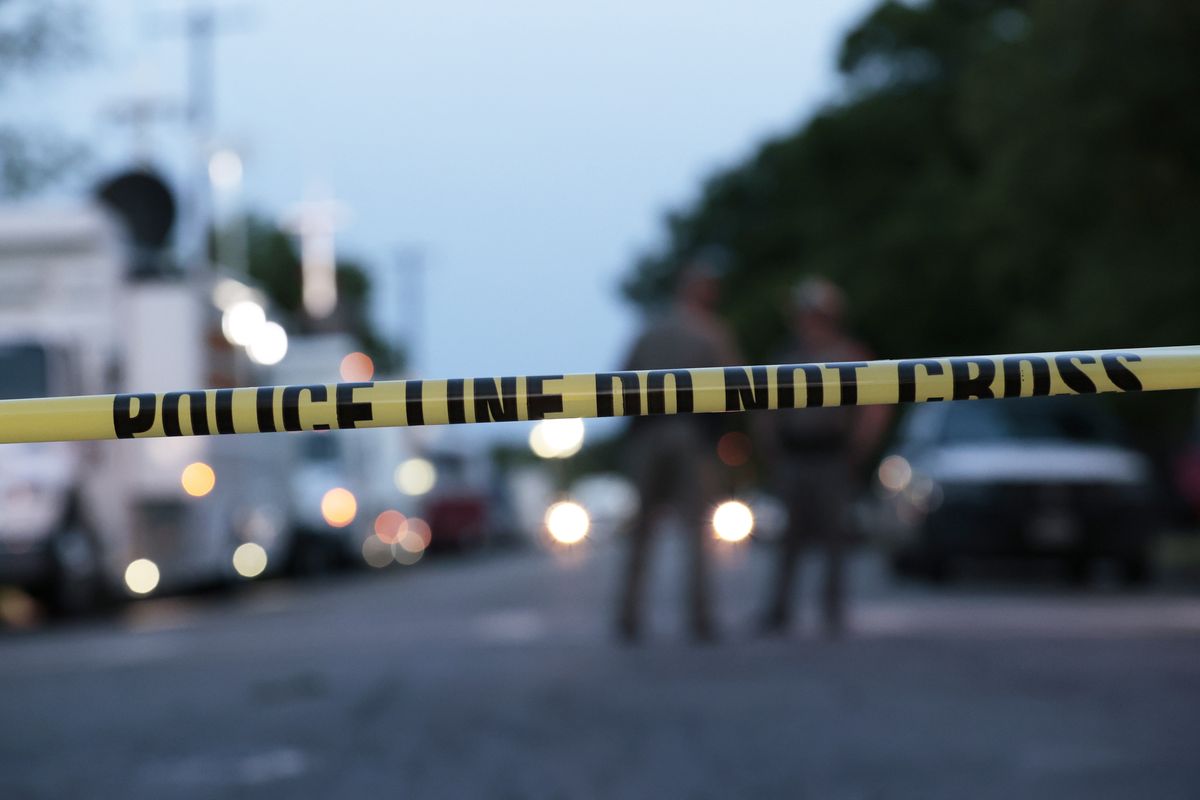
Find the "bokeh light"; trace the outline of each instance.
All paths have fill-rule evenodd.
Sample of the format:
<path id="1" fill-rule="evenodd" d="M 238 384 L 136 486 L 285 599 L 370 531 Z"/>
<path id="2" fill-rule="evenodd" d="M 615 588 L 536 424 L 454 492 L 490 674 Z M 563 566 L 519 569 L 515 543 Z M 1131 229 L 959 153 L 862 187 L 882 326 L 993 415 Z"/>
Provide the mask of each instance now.
<path id="1" fill-rule="evenodd" d="M 724 434 L 718 441 L 717 450 L 718 457 L 726 466 L 735 467 L 743 466 L 749 461 L 751 454 L 751 440 L 745 433 L 733 431 Z"/>
<path id="2" fill-rule="evenodd" d="M 714 533 L 717 538 L 729 542 L 738 542 L 747 538 L 752 532 L 754 525 L 754 516 L 749 506 L 742 502 L 733 500 L 721 503 L 714 512 L 712 522 Z"/>
<path id="3" fill-rule="evenodd" d="M 140 558 L 131 562 L 127 567 L 124 574 L 125 583 L 130 592 L 139 595 L 144 595 L 153 591 L 158 585 L 160 581 L 160 573 L 156 564 L 148 559 Z"/>
<path id="4" fill-rule="evenodd" d="M 437 476 L 436 469 L 432 462 L 423 458 L 415 457 L 406 460 L 399 465 L 394 472 L 394 482 L 398 490 L 405 494 L 415 496 L 424 495 L 433 489 L 436 484 Z"/>
<path id="5" fill-rule="evenodd" d="M 899 492 L 904 490 L 912 480 L 913 474 L 911 466 L 906 459 L 898 455 L 891 455 L 883 459 L 878 469 L 878 477 L 881 484 L 887 489 L 893 492 Z"/>
<path id="6" fill-rule="evenodd" d="M 376 517 L 374 525 L 374 532 L 381 542 L 391 545 L 398 543 L 407 531 L 407 519 L 402 513 L 394 509 L 387 509 Z"/>
<path id="7" fill-rule="evenodd" d="M 580 504 L 570 501 L 561 501 L 549 506 L 545 516 L 545 523 L 547 531 L 556 542 L 566 545 L 576 544 L 586 537 L 590 528 L 590 519 L 587 511 Z"/>
<path id="8" fill-rule="evenodd" d="M 365 537 L 363 542 L 361 552 L 365 563 L 374 568 L 381 569 L 390 565 L 393 560 L 392 546 L 382 541 L 375 535 Z"/>
<path id="9" fill-rule="evenodd" d="M 400 548 L 411 553 L 419 553 L 424 551 L 427 546 L 426 540 L 415 531 L 406 530 L 404 534 L 397 543 Z"/>
<path id="10" fill-rule="evenodd" d="M 288 348 L 288 336 L 283 327 L 275 322 L 269 321 L 262 325 L 246 345 L 247 354 L 255 363 L 266 366 L 270 366 L 279 363 L 286 355 Z"/>
<path id="11" fill-rule="evenodd" d="M 39 610 L 34 599 L 21 590 L 11 587 L 0 588 L 0 624 L 21 628 L 33 626 L 38 620 Z"/>
<path id="12" fill-rule="evenodd" d="M 181 484 L 185 492 L 194 497 L 203 497 L 210 493 L 215 486 L 216 477 L 213 468 L 204 462 L 193 462 L 185 467 L 181 474 Z"/>
<path id="13" fill-rule="evenodd" d="M 353 382 L 363 382 L 370 381 L 374 375 L 375 367 L 372 359 L 363 352 L 353 352 L 346 355 L 341 361 L 339 372 L 342 381 Z"/>
<path id="14" fill-rule="evenodd" d="M 208 172 L 210 180 L 214 187 L 220 190 L 227 191 L 234 189 L 241 183 L 243 175 L 243 164 L 241 158 L 235 151 L 228 149 L 220 149 L 211 154 L 208 164 Z"/>
<path id="15" fill-rule="evenodd" d="M 251 300 L 242 300 L 229 306 L 222 315 L 222 330 L 225 337 L 230 343 L 241 346 L 246 346 L 257 336 L 266 323 L 266 315 L 262 306 Z"/>
<path id="16" fill-rule="evenodd" d="M 430 546 L 432 539 L 432 532 L 430 526 L 422 519 L 414 517 L 409 519 L 404 540 L 410 542 L 410 546 L 422 550 L 426 549 Z M 414 542 L 420 542 L 419 548 Z"/>
<path id="17" fill-rule="evenodd" d="M 321 512 L 326 523 L 332 527 L 338 528 L 345 527 L 352 523 L 357 513 L 357 502 L 353 493 L 343 487 L 337 487 L 327 491 L 321 499 Z"/>
<path id="18" fill-rule="evenodd" d="M 568 458 L 579 452 L 583 445 L 585 437 L 585 428 L 582 419 L 549 419 L 538 422 L 529 433 L 529 444 L 533 452 L 539 457 L 548 459 L 555 458 Z"/>
<path id="19" fill-rule="evenodd" d="M 259 576 L 265 571 L 268 561 L 268 555 L 265 549 L 257 543 L 248 542 L 242 544 L 236 548 L 233 554 L 232 561 L 235 571 L 244 578 L 253 578 Z"/>
<path id="20" fill-rule="evenodd" d="M 212 298 L 215 305 L 224 312 L 238 302 L 248 299 L 252 294 L 251 288 L 236 280 L 229 278 L 220 278 L 212 290 Z"/>
<path id="21" fill-rule="evenodd" d="M 413 551 L 402 547 L 393 547 L 392 552 L 394 561 L 403 566 L 411 566 L 420 561 L 424 554 L 423 549 Z"/>
<path id="22" fill-rule="evenodd" d="M 432 535 L 430 527 L 424 520 L 415 517 L 409 519 L 404 533 L 397 544 L 391 549 L 395 562 L 405 566 L 412 566 L 421 560 L 431 541 Z"/>

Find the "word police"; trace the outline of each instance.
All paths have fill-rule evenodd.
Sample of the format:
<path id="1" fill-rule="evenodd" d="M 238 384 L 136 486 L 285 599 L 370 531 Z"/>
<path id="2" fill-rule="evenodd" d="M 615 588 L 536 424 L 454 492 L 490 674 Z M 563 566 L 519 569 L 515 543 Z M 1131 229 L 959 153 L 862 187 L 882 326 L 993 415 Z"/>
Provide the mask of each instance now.
<path id="1" fill-rule="evenodd" d="M 924 402 L 1144 390 L 1138 370 L 1144 357 L 1134 350 L 1089 352 L 625 372 L 423 381 L 419 380 L 183 391 L 160 394 L 118 394 L 111 399 L 112 430 L 115 438 L 248 433 L 540 419 L 553 416 L 598 417 L 714 412 L 887 403 Z"/>

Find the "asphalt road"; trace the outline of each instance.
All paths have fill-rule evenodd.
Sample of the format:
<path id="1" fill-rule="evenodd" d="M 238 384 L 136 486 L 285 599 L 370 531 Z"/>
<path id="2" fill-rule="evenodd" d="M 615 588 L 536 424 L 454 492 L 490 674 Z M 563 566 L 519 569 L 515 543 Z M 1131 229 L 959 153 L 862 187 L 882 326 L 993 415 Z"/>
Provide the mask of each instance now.
<path id="1" fill-rule="evenodd" d="M 681 634 L 674 550 L 668 545 L 655 566 L 660 572 L 651 637 L 638 648 L 615 645 L 607 622 L 618 559 L 608 546 L 561 557 L 532 552 L 431 560 L 408 569 L 307 584 L 267 583 L 228 595 L 155 600 L 134 605 L 117 618 L 0 635 L 0 797 L 436 797 L 560 798 L 593 797 L 985 798 L 1082 797 L 1194 798 L 1200 790 L 1200 596 L 1179 592 L 1124 593 L 1115 589 L 1078 590 L 991 580 L 939 590 L 889 584 L 872 556 L 856 558 L 851 636 L 834 643 L 805 632 L 783 640 L 755 639 L 749 625 L 765 564 L 758 548 L 723 551 L 720 585 L 724 637 L 716 646 L 691 646 Z"/>

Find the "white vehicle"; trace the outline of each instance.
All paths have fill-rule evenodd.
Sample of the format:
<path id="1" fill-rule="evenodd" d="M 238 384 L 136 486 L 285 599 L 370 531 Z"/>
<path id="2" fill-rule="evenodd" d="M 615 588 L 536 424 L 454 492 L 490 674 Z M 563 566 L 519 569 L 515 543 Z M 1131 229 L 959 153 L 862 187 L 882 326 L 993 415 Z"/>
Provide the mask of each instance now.
<path id="1" fill-rule="evenodd" d="M 398 491 L 393 479 L 397 466 L 413 456 L 412 433 L 393 429 L 363 429 L 359 430 L 314 431 L 292 435 L 293 452 L 285 517 L 292 549 L 288 560 L 298 573 L 321 572 L 336 564 L 362 563 L 365 539 L 375 536 L 375 518 L 385 510 L 400 511 L 406 518 L 417 515 L 417 500 Z M 343 358 L 359 349 L 354 339 L 347 334 L 333 333 L 297 337 L 291 341 L 286 358 L 271 371 L 270 380 L 277 384 L 323 384 L 342 380 L 339 370 Z"/>
<path id="2" fill-rule="evenodd" d="M 282 437 L 187 437 L 132 441 L 0 445 L 0 584 L 18 584 L 43 599 L 53 611 L 81 611 L 103 594 L 140 595 L 265 571 L 283 536 L 280 509 L 286 475 Z M 165 272 L 130 277 L 131 251 L 120 223 L 97 207 L 64 210 L 0 209 L 0 398 L 176 390 L 210 385 L 219 323 L 206 280 Z"/>

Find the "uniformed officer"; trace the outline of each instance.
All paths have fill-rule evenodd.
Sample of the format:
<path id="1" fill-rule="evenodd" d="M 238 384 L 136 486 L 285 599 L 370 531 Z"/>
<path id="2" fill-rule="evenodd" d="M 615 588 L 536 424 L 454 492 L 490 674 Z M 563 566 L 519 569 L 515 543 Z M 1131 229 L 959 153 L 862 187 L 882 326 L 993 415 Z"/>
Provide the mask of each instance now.
<path id="1" fill-rule="evenodd" d="M 803 551 L 816 549 L 825 556 L 821 608 L 826 634 L 836 638 L 844 627 L 844 566 L 850 509 L 858 468 L 871 456 L 891 418 L 889 406 L 850 406 L 779 411 L 763 420 L 770 433 L 766 442 L 776 488 L 788 508 L 788 525 L 779 544 L 778 560 L 761 624 L 765 633 L 784 633 L 791 623 L 794 586 Z M 844 330 L 845 299 L 840 289 L 828 280 L 813 277 L 803 280 L 794 288 L 791 299 L 792 342 L 780 355 L 779 363 L 820 363 L 869 360 L 868 349 Z"/>
<path id="2" fill-rule="evenodd" d="M 691 635 L 698 640 L 710 640 L 714 634 L 708 571 L 708 518 L 721 490 L 721 468 L 716 455 L 716 443 L 723 429 L 720 415 L 663 415 L 633 418 L 629 432 L 629 459 L 632 476 L 640 496 L 640 509 L 629 532 L 629 548 L 618 611 L 618 633 L 624 640 L 637 640 L 641 630 L 642 599 L 650 545 L 656 525 L 663 511 L 676 511 L 687 536 L 688 562 L 686 578 L 687 612 Z M 623 367 L 628 370 L 713 367 L 737 364 L 739 358 L 730 333 L 715 313 L 720 295 L 719 264 L 715 255 L 698 256 L 683 272 L 677 284 L 674 303 L 668 312 L 650 324 L 636 341 Z"/>

